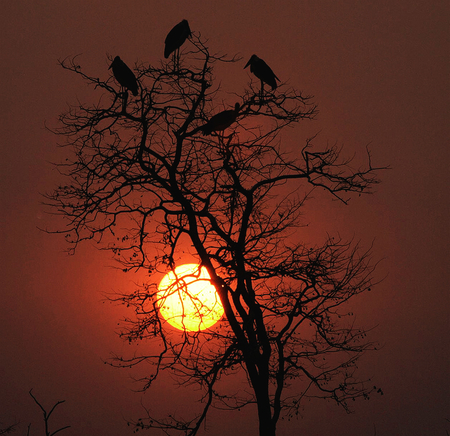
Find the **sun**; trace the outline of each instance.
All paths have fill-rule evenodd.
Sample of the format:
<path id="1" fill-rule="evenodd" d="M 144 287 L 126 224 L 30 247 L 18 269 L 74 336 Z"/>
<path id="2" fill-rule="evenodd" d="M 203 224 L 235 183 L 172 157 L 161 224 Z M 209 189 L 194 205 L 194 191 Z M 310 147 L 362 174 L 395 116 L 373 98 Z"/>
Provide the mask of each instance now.
<path id="1" fill-rule="evenodd" d="M 175 270 L 170 272 L 164 276 L 159 285 L 157 294 L 159 311 L 163 317 L 169 324 L 178 329 L 197 332 L 211 327 L 222 318 L 224 310 L 215 287 L 211 284 L 209 275 L 206 268 L 202 267 L 199 272 L 199 264 L 185 264 L 175 268 Z"/>

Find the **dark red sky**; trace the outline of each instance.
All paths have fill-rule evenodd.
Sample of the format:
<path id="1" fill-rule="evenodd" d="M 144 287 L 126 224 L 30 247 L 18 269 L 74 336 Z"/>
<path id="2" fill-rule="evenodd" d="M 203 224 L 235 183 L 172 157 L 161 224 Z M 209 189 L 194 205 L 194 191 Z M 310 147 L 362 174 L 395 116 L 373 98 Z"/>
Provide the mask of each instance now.
<path id="1" fill-rule="evenodd" d="M 375 258 L 383 258 L 378 274 L 387 278 L 370 293 L 353 302 L 357 320 L 368 326 L 378 325 L 372 336 L 384 345 L 380 351 L 363 357 L 361 371 L 384 389 L 385 395 L 355 404 L 356 413 L 349 416 L 329 403 L 306 402 L 302 419 L 279 424 L 279 435 L 338 436 L 374 435 L 395 436 L 443 435 L 450 429 L 449 356 L 449 153 L 450 77 L 449 4 L 445 1 L 383 0 L 253 1 L 90 1 L 18 0 L 2 4 L 1 23 L 1 131 L 0 217 L 1 223 L 0 422 L 20 421 L 40 424 L 40 413 L 27 395 L 30 387 L 46 406 L 64 398 L 66 402 L 56 413 L 64 424 L 72 425 L 66 436 L 129 436 L 123 417 L 139 417 L 141 394 L 133 393 L 129 372 L 112 369 L 101 363 L 110 353 L 127 349 L 114 334 L 123 309 L 102 303 L 103 293 L 130 288 L 135 277 L 112 271 L 110 259 L 87 244 L 73 257 L 66 256 L 63 239 L 45 234 L 36 229 L 56 222 L 44 212 L 40 196 L 62 179 L 48 162 L 60 158 L 55 138 L 44 129 L 44 122 L 52 126 L 67 103 L 90 97 L 82 82 L 57 66 L 57 59 L 81 53 L 78 61 L 92 74 L 107 78 L 107 54 L 120 56 L 131 66 L 137 59 L 159 63 L 167 31 L 185 17 L 194 31 L 200 31 L 214 51 L 242 54 L 244 63 L 254 52 L 265 59 L 279 77 L 308 94 L 313 94 L 320 110 L 318 119 L 289 132 L 287 147 L 295 147 L 297 138 L 321 130 L 320 140 L 343 143 L 350 154 L 361 153 L 370 142 L 375 165 L 391 165 L 375 195 L 354 199 L 348 207 L 320 198 L 311 206 L 308 238 L 321 237 L 328 231 L 362 240 L 367 245 L 375 238 Z M 234 416 L 215 412 L 207 422 L 209 433 L 218 436 L 237 434 L 242 426 L 249 436 L 257 435 L 254 415 L 243 412 Z M 184 391 L 172 391 L 162 383 L 142 398 L 147 405 L 170 413 L 174 396 L 181 396 L 175 409 L 183 411 Z M 225 86 L 241 88 L 249 79 L 247 69 L 238 76 L 222 79 Z"/>

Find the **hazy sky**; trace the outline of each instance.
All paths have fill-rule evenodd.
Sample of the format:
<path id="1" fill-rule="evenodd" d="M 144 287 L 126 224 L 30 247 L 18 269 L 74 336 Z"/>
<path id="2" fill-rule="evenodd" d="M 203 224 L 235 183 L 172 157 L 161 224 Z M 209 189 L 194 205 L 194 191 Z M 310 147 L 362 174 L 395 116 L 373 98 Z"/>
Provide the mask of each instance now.
<path id="1" fill-rule="evenodd" d="M 161 412 L 183 411 L 188 393 L 170 388 L 171 379 L 165 379 L 145 395 L 133 392 L 132 372 L 110 368 L 101 361 L 127 348 L 115 335 L 124 309 L 101 302 L 105 293 L 132 288 L 134 277 L 111 270 L 112 260 L 86 243 L 74 257 L 66 255 L 63 238 L 48 235 L 36 229 L 58 223 L 45 213 L 39 196 L 63 180 L 49 162 L 62 157 L 56 138 L 44 128 L 56 125 L 58 115 L 77 98 L 88 99 L 90 91 L 79 78 L 61 69 L 56 60 L 79 54 L 79 61 L 87 71 L 106 79 L 109 73 L 107 55 L 119 55 L 131 66 L 138 60 L 158 63 L 163 54 L 163 41 L 168 31 L 183 18 L 207 39 L 212 51 L 243 55 L 242 67 L 254 52 L 266 60 L 280 79 L 314 97 L 320 111 L 317 121 L 306 122 L 288 134 L 286 147 L 295 147 L 308 134 L 320 131 L 319 141 L 342 143 L 349 154 L 362 153 L 369 143 L 375 165 L 389 165 L 392 169 L 383 173 L 375 195 L 356 198 L 347 207 L 320 196 L 310 209 L 308 238 L 322 238 L 327 231 L 370 243 L 375 240 L 374 257 L 382 260 L 377 275 L 385 281 L 353 303 L 358 322 L 377 327 L 370 336 L 384 345 L 378 352 L 368 354 L 361 360 L 360 371 L 384 389 L 385 395 L 355 403 L 355 414 L 347 415 L 331 403 L 313 401 L 305 404 L 302 418 L 279 424 L 279 435 L 342 436 L 379 435 L 444 435 L 450 430 L 449 355 L 449 163 L 450 79 L 449 3 L 445 1 L 386 0 L 368 1 L 353 0 L 203 1 L 117 1 L 17 0 L 3 3 L 0 16 L 1 48 L 1 128 L 0 219 L 1 225 L 0 410 L 0 422 L 33 422 L 32 435 L 38 434 L 41 416 L 28 394 L 29 388 L 48 407 L 58 400 L 67 400 L 55 413 L 56 424 L 73 426 L 64 436 L 131 436 L 124 418 L 141 416 L 141 402 Z M 223 436 L 244 431 L 250 436 L 257 435 L 255 411 L 230 414 L 214 412 L 207 422 L 208 435 Z M 248 69 L 223 81 L 225 86 L 242 88 L 249 79 Z"/>

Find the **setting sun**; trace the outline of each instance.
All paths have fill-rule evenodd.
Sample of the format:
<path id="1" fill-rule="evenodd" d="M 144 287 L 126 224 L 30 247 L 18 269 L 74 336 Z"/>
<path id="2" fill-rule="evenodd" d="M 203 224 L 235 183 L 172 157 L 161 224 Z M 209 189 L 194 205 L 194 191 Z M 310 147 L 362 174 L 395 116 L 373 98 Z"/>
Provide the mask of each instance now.
<path id="1" fill-rule="evenodd" d="M 224 311 L 215 287 L 210 282 L 210 277 L 207 271 L 203 266 L 199 272 L 199 265 L 195 264 L 186 264 L 178 267 L 164 276 L 159 285 L 158 290 L 158 303 L 160 312 L 166 321 L 174 327 L 181 330 L 196 331 L 200 331 L 208 328 L 212 326 L 221 319 Z"/>

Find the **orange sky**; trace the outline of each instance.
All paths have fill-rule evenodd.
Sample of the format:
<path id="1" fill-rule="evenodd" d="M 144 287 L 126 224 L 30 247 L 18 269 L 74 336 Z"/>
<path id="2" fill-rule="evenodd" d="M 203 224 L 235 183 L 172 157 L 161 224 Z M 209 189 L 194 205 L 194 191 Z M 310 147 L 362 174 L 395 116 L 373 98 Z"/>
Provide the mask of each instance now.
<path id="1" fill-rule="evenodd" d="M 120 55 L 129 66 L 139 59 L 156 63 L 163 57 L 163 40 L 170 29 L 185 17 L 194 31 L 200 31 L 214 51 L 243 55 L 242 67 L 254 52 L 266 60 L 280 79 L 314 96 L 320 112 L 316 121 L 304 123 L 286 136 L 286 147 L 294 148 L 307 135 L 321 130 L 319 140 L 343 143 L 350 154 L 361 153 L 370 142 L 375 165 L 390 165 L 375 195 L 355 198 L 348 207 L 319 195 L 310 207 L 305 238 L 322 237 L 327 230 L 368 243 L 375 239 L 374 257 L 383 259 L 378 274 L 387 278 L 370 293 L 353 302 L 357 319 L 367 326 L 378 325 L 372 336 L 384 345 L 381 350 L 362 358 L 361 372 L 383 388 L 385 395 L 355 404 L 356 414 L 348 415 L 331 404 L 306 402 L 302 419 L 279 423 L 279 435 L 338 436 L 373 435 L 375 425 L 378 436 L 444 434 L 450 427 L 449 366 L 449 188 L 449 6 L 447 1 L 382 0 L 250 1 L 96 1 L 16 0 L 3 4 L 0 25 L 2 44 L 0 142 L 1 151 L 0 194 L 1 249 L 0 388 L 0 422 L 31 422 L 37 435 L 41 415 L 28 395 L 29 388 L 48 407 L 61 398 L 67 401 L 55 411 L 56 424 L 73 426 L 63 435 L 108 436 L 132 435 L 123 418 L 141 416 L 141 394 L 133 393 L 132 372 L 115 370 L 101 363 L 112 353 L 128 349 L 114 334 L 124 309 L 101 302 L 105 293 L 131 288 L 135 277 L 112 270 L 110 258 L 86 243 L 73 258 L 64 254 L 64 239 L 37 231 L 57 221 L 44 213 L 39 194 L 51 190 L 61 178 L 48 162 L 62 157 L 55 138 L 44 127 L 45 122 L 52 127 L 66 103 L 90 97 L 81 80 L 58 67 L 57 60 L 80 53 L 79 62 L 94 75 L 109 77 L 107 55 Z M 229 415 L 215 411 L 207 422 L 208 434 L 219 436 L 238 434 L 242 426 L 248 436 L 256 436 L 255 414 L 244 412 Z M 169 414 L 175 396 L 181 396 L 175 409 L 184 411 L 186 392 L 169 389 L 165 379 L 143 397 L 144 403 Z M 241 88 L 250 78 L 246 69 L 238 76 L 221 78 L 226 89 Z"/>

